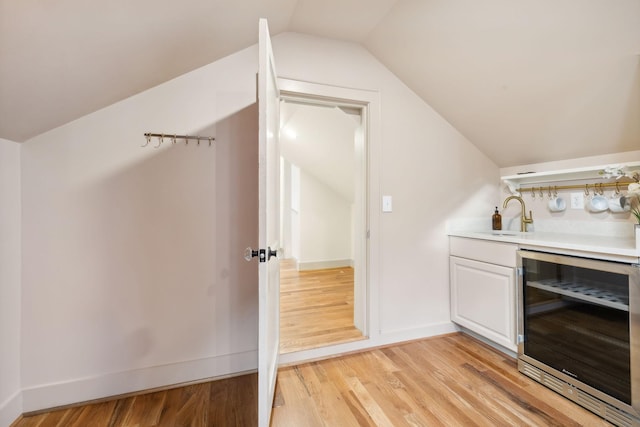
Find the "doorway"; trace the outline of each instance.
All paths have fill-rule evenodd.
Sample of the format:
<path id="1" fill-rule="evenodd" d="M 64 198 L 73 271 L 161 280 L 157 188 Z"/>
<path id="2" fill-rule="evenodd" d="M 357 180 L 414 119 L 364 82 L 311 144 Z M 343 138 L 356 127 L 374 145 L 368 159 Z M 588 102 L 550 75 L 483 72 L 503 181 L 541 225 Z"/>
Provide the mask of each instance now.
<path id="1" fill-rule="evenodd" d="M 280 310 L 280 353 L 288 353 L 365 339 L 366 239 L 366 136 L 363 106 L 350 104 L 339 100 L 323 100 L 292 96 L 282 96 L 280 139 L 281 167 L 281 239 L 284 259 L 281 263 Z"/>

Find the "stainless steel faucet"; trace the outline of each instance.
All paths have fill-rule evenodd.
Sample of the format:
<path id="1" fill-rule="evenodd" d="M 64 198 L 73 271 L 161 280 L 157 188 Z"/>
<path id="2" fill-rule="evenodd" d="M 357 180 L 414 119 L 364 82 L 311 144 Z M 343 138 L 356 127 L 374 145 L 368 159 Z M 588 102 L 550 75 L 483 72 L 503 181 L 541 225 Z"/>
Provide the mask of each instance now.
<path id="1" fill-rule="evenodd" d="M 515 199 L 519 201 L 521 205 L 521 232 L 526 232 L 526 224 L 532 224 L 533 222 L 532 212 L 529 210 L 529 216 L 527 219 L 525 204 L 524 200 L 521 197 L 513 195 L 515 196 L 510 196 L 506 198 L 503 204 L 503 208 L 506 208 L 510 200 Z"/>

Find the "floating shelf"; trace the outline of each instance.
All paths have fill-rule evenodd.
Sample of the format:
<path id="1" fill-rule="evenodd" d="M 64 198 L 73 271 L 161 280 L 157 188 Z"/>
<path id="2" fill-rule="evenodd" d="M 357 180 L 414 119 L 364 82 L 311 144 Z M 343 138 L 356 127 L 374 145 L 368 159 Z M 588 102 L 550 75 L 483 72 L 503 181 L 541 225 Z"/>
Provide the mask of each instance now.
<path id="1" fill-rule="evenodd" d="M 552 171 L 525 173 L 500 177 L 501 179 L 509 188 L 512 193 L 515 193 L 525 185 L 542 184 L 546 186 L 551 184 L 570 181 L 591 180 L 597 182 L 601 182 L 606 179 L 605 170 L 613 168 L 620 169 L 629 174 L 633 172 L 640 172 L 640 161 L 611 165 L 604 165 Z"/>

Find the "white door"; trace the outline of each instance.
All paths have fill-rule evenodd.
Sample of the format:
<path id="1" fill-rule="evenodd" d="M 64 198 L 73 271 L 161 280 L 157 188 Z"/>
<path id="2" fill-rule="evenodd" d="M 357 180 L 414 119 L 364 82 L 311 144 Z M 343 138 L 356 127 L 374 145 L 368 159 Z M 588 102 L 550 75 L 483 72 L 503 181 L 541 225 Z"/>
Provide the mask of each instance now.
<path id="1" fill-rule="evenodd" d="M 260 427 L 269 427 L 276 382 L 279 348 L 279 263 L 277 258 L 270 253 L 279 249 L 277 240 L 279 236 L 279 160 L 278 143 L 279 121 L 279 94 L 267 21 L 262 18 L 259 23 L 259 65 L 258 88 L 259 118 L 259 248 L 267 252 L 259 264 L 259 322 L 258 373 L 258 415 Z"/>

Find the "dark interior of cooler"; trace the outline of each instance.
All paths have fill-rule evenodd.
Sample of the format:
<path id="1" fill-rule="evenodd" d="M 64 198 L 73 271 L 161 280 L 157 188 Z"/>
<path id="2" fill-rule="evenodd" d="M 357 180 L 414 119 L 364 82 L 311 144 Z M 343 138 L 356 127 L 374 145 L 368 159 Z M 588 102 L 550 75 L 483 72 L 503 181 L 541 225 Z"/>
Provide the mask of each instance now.
<path id="1" fill-rule="evenodd" d="M 628 276 L 604 271 L 524 258 L 523 263 L 524 285 L 523 290 L 524 312 L 524 354 L 537 360 L 558 371 L 563 373 L 624 402 L 631 404 Z"/>

